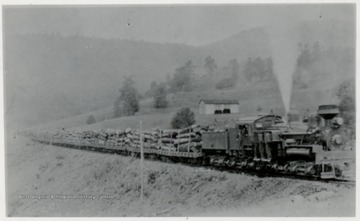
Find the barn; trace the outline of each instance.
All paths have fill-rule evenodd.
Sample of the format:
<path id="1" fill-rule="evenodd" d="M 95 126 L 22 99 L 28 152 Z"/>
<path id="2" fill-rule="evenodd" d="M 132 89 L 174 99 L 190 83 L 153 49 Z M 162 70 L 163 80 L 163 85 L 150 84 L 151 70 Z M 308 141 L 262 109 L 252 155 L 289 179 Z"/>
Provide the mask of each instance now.
<path id="1" fill-rule="evenodd" d="M 224 100 L 206 99 L 202 99 L 199 103 L 199 113 L 202 114 L 218 114 L 235 113 L 239 113 L 239 102 L 236 100 Z"/>

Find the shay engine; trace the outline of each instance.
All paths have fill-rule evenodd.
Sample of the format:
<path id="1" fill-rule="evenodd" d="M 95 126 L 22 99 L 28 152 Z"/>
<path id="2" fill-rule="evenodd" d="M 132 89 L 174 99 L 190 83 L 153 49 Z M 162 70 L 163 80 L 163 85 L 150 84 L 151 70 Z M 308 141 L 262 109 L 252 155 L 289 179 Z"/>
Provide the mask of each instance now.
<path id="1" fill-rule="evenodd" d="M 343 127 L 343 120 L 339 115 L 339 111 L 337 105 L 320 105 L 318 111 L 318 116 L 323 119 L 316 127 L 310 128 L 306 131 L 300 132 L 291 128 L 286 124 L 282 117 L 275 115 L 269 115 L 244 118 L 240 119 L 234 128 L 229 128 L 223 131 L 205 132 L 202 137 L 202 150 L 208 163 L 217 166 L 223 166 L 248 170 L 252 170 L 264 172 L 274 172 L 318 177 L 325 179 L 341 178 L 346 179 L 352 174 L 355 161 L 354 156 L 354 150 L 346 147 L 346 142 L 350 140 L 350 132 L 347 128 Z"/>

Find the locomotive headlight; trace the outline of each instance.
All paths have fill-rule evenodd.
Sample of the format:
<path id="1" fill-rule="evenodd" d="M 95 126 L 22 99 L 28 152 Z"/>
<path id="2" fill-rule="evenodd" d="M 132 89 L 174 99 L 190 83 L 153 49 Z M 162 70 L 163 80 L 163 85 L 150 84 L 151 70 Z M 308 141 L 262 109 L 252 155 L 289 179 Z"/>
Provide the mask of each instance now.
<path id="1" fill-rule="evenodd" d="M 339 117 L 335 117 L 334 119 L 333 117 L 332 123 L 333 125 L 338 126 L 342 126 L 343 122 L 344 122 L 343 118 Z"/>

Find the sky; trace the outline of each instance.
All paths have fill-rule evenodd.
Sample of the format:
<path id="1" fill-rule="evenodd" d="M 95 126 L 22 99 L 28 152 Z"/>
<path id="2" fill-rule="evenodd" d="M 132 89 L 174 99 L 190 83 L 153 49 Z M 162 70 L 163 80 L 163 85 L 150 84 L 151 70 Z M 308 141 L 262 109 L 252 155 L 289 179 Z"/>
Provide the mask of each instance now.
<path id="1" fill-rule="evenodd" d="M 296 22 L 307 20 L 325 19 L 330 20 L 355 21 L 355 9 L 354 4 L 270 4 L 265 5 L 255 4 L 231 5 L 149 5 L 137 6 L 133 5 L 121 6 L 46 6 L 5 6 L 3 10 L 3 25 L 5 34 L 48 33 L 55 33 L 63 35 L 83 35 L 91 37 L 139 40 L 164 43 L 178 43 L 196 46 L 205 45 L 225 38 L 251 28 L 262 26 L 285 24 L 290 25 Z"/>

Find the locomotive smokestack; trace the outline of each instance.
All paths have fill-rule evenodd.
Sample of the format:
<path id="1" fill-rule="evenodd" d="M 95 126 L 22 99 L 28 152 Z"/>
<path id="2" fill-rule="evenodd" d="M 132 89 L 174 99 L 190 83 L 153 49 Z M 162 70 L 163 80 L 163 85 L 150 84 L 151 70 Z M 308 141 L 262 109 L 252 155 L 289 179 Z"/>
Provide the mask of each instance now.
<path id="1" fill-rule="evenodd" d="M 339 110 L 337 105 L 329 104 L 331 105 L 320 105 L 318 111 L 318 115 L 324 119 L 325 121 L 325 127 L 331 127 L 331 120 L 336 116 L 339 114 Z"/>

